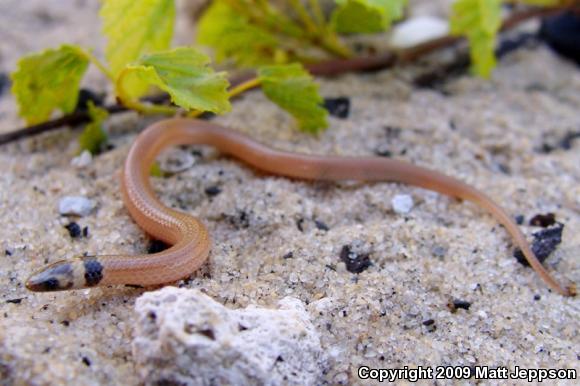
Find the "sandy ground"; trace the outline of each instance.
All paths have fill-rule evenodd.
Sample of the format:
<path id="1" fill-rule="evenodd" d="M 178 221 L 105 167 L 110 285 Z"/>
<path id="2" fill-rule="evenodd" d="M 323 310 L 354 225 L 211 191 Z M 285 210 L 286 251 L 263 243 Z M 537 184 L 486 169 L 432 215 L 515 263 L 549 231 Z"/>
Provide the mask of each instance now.
<path id="1" fill-rule="evenodd" d="M 448 365 L 565 368 L 580 369 L 580 301 L 551 293 L 533 271 L 513 259 L 511 239 L 493 218 L 475 206 L 412 187 L 389 183 L 309 183 L 262 175 L 205 147 L 195 166 L 171 178 L 153 181 L 162 202 L 202 218 L 213 236 L 214 245 L 208 265 L 190 279 L 177 285 L 199 289 L 227 307 L 270 306 L 286 295 L 304 301 L 330 359 L 321 383 L 360 383 L 355 371 L 362 365 L 378 368 Z M 504 57 L 490 82 L 463 75 L 447 83 L 444 90 L 416 89 L 410 81 L 418 70 L 413 68 L 320 80 L 324 97 L 348 96 L 352 104 L 348 119 L 331 118 L 331 127 L 316 139 L 296 131 L 291 120 L 256 91 L 235 102 L 232 113 L 216 121 L 247 133 L 272 146 L 298 152 L 345 155 L 372 155 L 377 149 L 390 151 L 393 157 L 428 166 L 468 182 L 491 195 L 511 213 L 524 216 L 523 231 L 529 236 L 540 228 L 527 225 L 535 214 L 553 212 L 565 226 L 561 246 L 544 264 L 558 277 L 580 282 L 580 140 L 569 149 L 541 150 L 545 144 L 555 145 L 570 132 L 580 131 L 580 74 L 578 68 L 541 46 L 517 51 Z M 43 263 L 82 254 L 143 253 L 151 241 L 131 220 L 120 199 L 118 170 L 137 132 L 150 122 L 131 113 L 114 117 L 109 123 L 111 148 L 82 170 L 69 165 L 75 154 L 77 131 L 61 130 L 0 148 L 0 218 L 3 224 L 0 243 L 0 384 L 139 384 L 130 348 L 136 322 L 133 303 L 146 290 L 120 287 L 45 294 L 28 293 L 22 285 L 29 273 Z M 97 1 L 3 1 L 0 5 L 0 71 L 11 72 L 19 55 L 67 41 L 98 47 Z M 64 226 L 71 220 L 58 215 L 57 203 L 64 195 L 84 195 L 95 202 L 96 210 L 75 222 L 88 229 L 88 236 L 73 240 Z M 360 255 L 368 254 L 372 265 L 360 274 L 349 273 L 338 256 L 345 245 Z M 20 126 L 7 90 L 0 97 L 0 131 Z M 416 204 L 406 216 L 392 212 L 391 199 L 397 194 L 411 194 Z M 452 312 L 447 304 L 455 298 L 471 303 L 469 309 Z M 107 89 L 102 78 L 93 72 L 86 83 L 96 89 Z M 217 185 L 222 192 L 210 198 L 204 190 Z"/>

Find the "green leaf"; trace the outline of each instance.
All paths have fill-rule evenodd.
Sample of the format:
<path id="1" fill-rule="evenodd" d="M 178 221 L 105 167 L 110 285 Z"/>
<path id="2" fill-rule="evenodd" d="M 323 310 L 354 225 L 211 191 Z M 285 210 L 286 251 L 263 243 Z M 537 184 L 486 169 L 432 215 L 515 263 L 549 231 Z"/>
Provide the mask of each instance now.
<path id="1" fill-rule="evenodd" d="M 494 52 L 496 37 L 501 25 L 501 0 L 457 0 L 453 5 L 451 19 L 451 34 L 467 36 L 470 44 L 470 52 L 472 64 L 472 71 L 481 77 L 488 78 L 496 64 L 496 60 Z"/>
<path id="2" fill-rule="evenodd" d="M 258 76 L 261 82 L 263 91 L 268 98 L 297 119 L 301 130 L 311 133 L 317 133 L 322 129 L 328 127 L 327 116 L 327 110 L 322 107 L 323 99 L 318 92 L 318 86 L 307 71 L 301 65 L 297 64 L 271 66 L 263 67 L 258 70 Z"/>
<path id="3" fill-rule="evenodd" d="M 160 88 L 168 93 L 175 104 L 188 110 L 192 109 L 217 113 L 223 113 L 229 111 L 231 107 L 227 90 L 229 83 L 224 72 L 217 73 L 209 66 L 210 60 L 208 56 L 190 48 L 179 48 L 172 50 L 143 56 L 136 64 L 127 66 L 120 81 L 121 87 L 131 97 L 136 96 L 129 90 L 125 89 L 125 80 L 130 86 L 136 81 Z"/>
<path id="4" fill-rule="evenodd" d="M 101 150 L 102 146 L 107 140 L 107 135 L 103 128 L 103 122 L 108 118 L 109 114 L 105 109 L 95 106 L 93 102 L 89 100 L 88 106 L 88 110 L 91 122 L 85 126 L 83 132 L 78 139 L 81 151 L 87 150 L 93 154 L 97 154 Z"/>
<path id="5" fill-rule="evenodd" d="M 401 18 L 406 4 L 408 0 L 335 0 L 337 7 L 333 12 L 331 16 L 331 24 L 336 32 L 346 34 L 350 34 L 365 33 L 363 34 L 382 32 L 389 28 L 392 22 Z"/>
<path id="6" fill-rule="evenodd" d="M 522 3 L 530 5 L 541 6 L 545 7 L 561 5 L 566 3 L 570 1 L 562 0 L 521 0 Z"/>
<path id="7" fill-rule="evenodd" d="M 36 124 L 48 120 L 55 109 L 59 109 L 64 113 L 70 113 L 75 109 L 81 80 L 89 65 L 89 59 L 79 46 L 64 45 L 56 49 L 52 49 L 22 57 L 18 63 L 16 71 L 11 74 L 13 84 L 12 91 L 16 98 L 19 108 L 19 114 L 30 124 Z"/>
<path id="8" fill-rule="evenodd" d="M 106 56 L 115 77 L 129 63 L 139 58 L 142 54 L 160 51 L 168 49 L 172 38 L 175 15 L 175 7 L 174 0 L 105 0 L 100 12 L 103 23 L 103 33 L 108 39 L 105 51 Z"/>
<path id="9" fill-rule="evenodd" d="M 202 45 L 210 46 L 215 50 L 216 61 L 221 62 L 227 59 L 233 59 L 239 66 L 252 66 L 264 64 L 272 64 L 279 49 L 279 40 L 271 34 L 248 20 L 245 16 L 231 8 L 225 1 L 215 0 L 198 21 L 197 42 Z"/>

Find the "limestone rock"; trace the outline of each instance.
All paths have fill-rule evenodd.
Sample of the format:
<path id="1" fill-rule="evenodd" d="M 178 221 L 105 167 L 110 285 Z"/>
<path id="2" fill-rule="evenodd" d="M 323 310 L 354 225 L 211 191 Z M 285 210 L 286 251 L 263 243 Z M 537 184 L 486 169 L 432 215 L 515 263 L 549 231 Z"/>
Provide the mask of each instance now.
<path id="1" fill-rule="evenodd" d="M 158 291 L 146 293 L 137 300 L 136 307 L 138 318 L 133 346 L 133 352 L 141 378 L 147 384 L 167 384 L 208 385 L 212 384 L 301 385 L 315 384 L 321 377 L 327 364 L 320 344 L 319 336 L 311 322 L 302 302 L 298 299 L 287 297 L 278 302 L 278 310 L 249 306 L 244 309 L 231 310 L 197 290 L 167 287 Z"/>
<path id="2" fill-rule="evenodd" d="M 394 212 L 400 214 L 405 214 L 410 212 L 414 205 L 413 199 L 410 195 L 404 194 L 396 194 L 391 201 Z"/>
<path id="3" fill-rule="evenodd" d="M 95 205 L 92 201 L 85 197 L 81 196 L 63 196 L 59 201 L 58 206 L 58 210 L 61 215 L 74 215 L 83 217 L 88 215 L 94 207 Z"/>
<path id="4" fill-rule="evenodd" d="M 75 157 L 71 160 L 71 166 L 73 166 L 77 168 L 78 169 L 82 169 L 86 167 L 91 164 L 93 158 L 91 153 L 87 150 L 84 150 L 82 153 Z"/>
<path id="5" fill-rule="evenodd" d="M 393 47 L 400 48 L 409 48 L 428 41 L 445 36 L 449 33 L 449 24 L 444 20 L 430 16 L 419 16 L 403 21 L 394 27 L 391 37 L 390 42 Z"/>

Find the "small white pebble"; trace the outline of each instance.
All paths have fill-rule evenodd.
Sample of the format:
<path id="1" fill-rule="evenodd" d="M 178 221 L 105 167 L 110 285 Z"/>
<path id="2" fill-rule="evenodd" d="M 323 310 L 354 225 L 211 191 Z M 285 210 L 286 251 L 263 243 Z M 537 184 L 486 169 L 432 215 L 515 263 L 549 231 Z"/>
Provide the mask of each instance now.
<path id="1" fill-rule="evenodd" d="M 85 197 L 79 196 L 65 196 L 60 199 L 58 206 L 59 213 L 62 215 L 70 215 L 85 216 L 90 213 L 94 206 L 93 202 Z"/>
<path id="2" fill-rule="evenodd" d="M 81 153 L 81 154 L 71 160 L 71 165 L 75 167 L 80 169 L 85 167 L 89 165 L 92 161 L 92 155 L 89 151 L 85 150 Z"/>
<path id="3" fill-rule="evenodd" d="M 474 363 L 478 362 L 477 361 L 475 357 L 471 355 L 466 355 L 465 358 L 466 361 L 473 364 Z"/>
<path id="4" fill-rule="evenodd" d="M 162 152 L 158 158 L 158 163 L 161 170 L 165 172 L 173 173 L 177 173 L 182 172 L 192 167 L 195 163 L 195 158 L 189 151 L 173 148 Z"/>
<path id="5" fill-rule="evenodd" d="M 343 354 L 344 356 L 344 349 L 338 346 L 331 346 L 327 353 L 332 358 L 340 358 Z"/>
<path id="6" fill-rule="evenodd" d="M 390 39 L 390 44 L 397 48 L 406 48 L 418 45 L 427 41 L 445 36 L 449 33 L 449 24 L 444 20 L 430 16 L 418 16 L 405 21 L 395 26 Z"/>
<path id="7" fill-rule="evenodd" d="M 409 213 L 412 208 L 414 204 L 413 199 L 410 195 L 406 195 L 400 194 L 402 195 L 395 195 L 391 201 L 393 209 L 396 213 L 400 214 L 404 214 Z"/>

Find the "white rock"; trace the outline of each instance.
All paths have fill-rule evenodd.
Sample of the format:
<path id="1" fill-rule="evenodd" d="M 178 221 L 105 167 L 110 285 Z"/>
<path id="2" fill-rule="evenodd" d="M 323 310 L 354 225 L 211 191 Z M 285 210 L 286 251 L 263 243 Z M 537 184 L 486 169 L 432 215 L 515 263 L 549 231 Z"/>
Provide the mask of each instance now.
<path id="1" fill-rule="evenodd" d="M 138 318 L 133 346 L 133 353 L 139 374 L 144 384 L 159 384 L 163 383 L 195 385 L 225 384 L 238 385 L 307 385 L 319 383 L 327 363 L 318 335 L 302 302 L 294 298 L 284 298 L 278 304 L 279 309 L 271 309 L 249 306 L 244 309 L 230 310 L 197 290 L 167 287 L 158 291 L 146 293 L 135 302 Z"/>
<path id="2" fill-rule="evenodd" d="M 396 25 L 393 29 L 390 40 L 390 44 L 396 48 L 407 48 L 438 38 L 445 36 L 449 33 L 449 25 L 445 20 L 430 16 L 418 16 L 407 20 Z"/>
<path id="3" fill-rule="evenodd" d="M 81 196 L 65 196 L 60 199 L 58 206 L 59 213 L 62 215 L 70 215 L 85 216 L 89 214 L 94 207 L 94 203 L 90 200 L 85 197 Z"/>
<path id="4" fill-rule="evenodd" d="M 81 154 L 71 160 L 71 165 L 75 167 L 80 169 L 85 167 L 89 165 L 92 161 L 92 155 L 89 151 L 85 150 L 81 153 Z"/>
<path id="5" fill-rule="evenodd" d="M 400 214 L 404 214 L 409 213 L 412 208 L 414 204 L 413 199 L 410 195 L 401 194 L 399 195 L 395 195 L 391 201 L 393 209 L 396 213 Z"/>
<path id="6" fill-rule="evenodd" d="M 186 170 L 192 167 L 195 163 L 195 159 L 193 155 L 188 151 L 177 148 L 172 148 L 166 150 L 161 153 L 157 159 L 158 164 L 161 170 L 165 172 L 174 173 L 178 173 Z"/>

